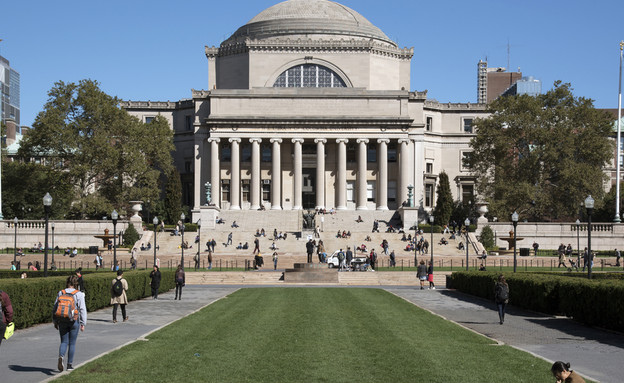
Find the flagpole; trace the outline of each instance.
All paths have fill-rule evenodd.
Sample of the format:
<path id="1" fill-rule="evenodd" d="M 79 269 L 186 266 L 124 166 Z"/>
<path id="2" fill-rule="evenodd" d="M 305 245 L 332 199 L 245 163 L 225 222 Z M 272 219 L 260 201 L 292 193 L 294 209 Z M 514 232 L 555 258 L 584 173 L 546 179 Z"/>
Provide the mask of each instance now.
<path id="1" fill-rule="evenodd" d="M 621 112 L 622 86 L 622 67 L 624 44 L 624 40 L 619 43 L 620 49 L 619 81 L 618 100 L 618 109 L 617 132 L 617 148 L 616 171 L 616 209 L 614 221 L 618 223 L 621 222 L 620 217 L 620 185 L 621 181 L 620 179 L 621 157 L 621 122 L 622 116 Z"/>

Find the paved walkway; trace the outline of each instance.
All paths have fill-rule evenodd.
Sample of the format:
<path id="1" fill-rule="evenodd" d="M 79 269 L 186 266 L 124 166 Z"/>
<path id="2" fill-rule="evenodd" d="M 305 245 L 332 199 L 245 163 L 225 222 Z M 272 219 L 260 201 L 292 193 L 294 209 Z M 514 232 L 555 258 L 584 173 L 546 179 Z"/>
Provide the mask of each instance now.
<path id="1" fill-rule="evenodd" d="M 561 360 L 570 362 L 575 370 L 595 381 L 614 383 L 624 381 L 624 370 L 620 367 L 624 357 L 624 336 L 582 326 L 566 318 L 550 317 L 508 307 L 505 324 L 501 326 L 493 303 L 449 290 L 439 289 L 434 291 L 392 286 L 387 290 L 421 307 L 482 334 L 549 360 Z M 74 364 L 78 366 L 142 337 L 227 295 L 244 286 L 186 286 L 183 301 L 173 301 L 173 292 L 164 294 L 157 300 L 147 299 L 129 303 L 128 308 L 129 322 L 115 324 L 111 322 L 111 308 L 104 309 L 90 314 L 87 329 L 79 336 Z M 58 333 L 51 324 L 44 324 L 17 332 L 12 339 L 3 342 L 0 348 L 0 375 L 2 383 L 40 382 L 50 380 L 59 374 L 56 367 L 59 338 Z"/>

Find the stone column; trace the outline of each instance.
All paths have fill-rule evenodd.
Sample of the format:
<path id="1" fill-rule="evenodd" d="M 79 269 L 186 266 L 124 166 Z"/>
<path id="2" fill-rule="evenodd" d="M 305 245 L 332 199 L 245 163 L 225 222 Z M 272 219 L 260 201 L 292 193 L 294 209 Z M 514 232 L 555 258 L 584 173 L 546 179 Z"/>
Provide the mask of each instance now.
<path id="1" fill-rule="evenodd" d="M 410 142 L 409 139 L 399 139 L 398 142 L 400 146 L 400 175 L 398 188 L 397 193 L 397 201 L 399 207 L 407 200 L 407 186 L 409 183 L 409 171 L 410 167 L 409 160 L 409 148 L 408 146 Z"/>
<path id="2" fill-rule="evenodd" d="M 317 158 L 316 181 L 316 209 L 321 209 L 325 208 L 325 143 L 328 141 L 325 139 L 318 139 L 318 138 L 313 141 L 317 144 Z"/>
<path id="3" fill-rule="evenodd" d="M 348 139 L 337 139 L 336 142 L 338 145 L 338 156 L 336 176 L 336 210 L 347 210 L 346 201 L 346 144 L 348 143 Z"/>
<path id="4" fill-rule="evenodd" d="M 270 141 L 272 144 L 272 167 L 271 190 L 271 199 L 272 197 L 271 208 L 273 210 L 281 210 L 281 165 L 281 151 L 280 144 L 282 143 L 282 139 L 278 138 L 271 138 Z"/>
<path id="5" fill-rule="evenodd" d="M 368 139 L 357 139 L 356 142 L 358 143 L 357 174 L 357 201 L 356 210 L 367 210 L 367 145 L 369 141 Z"/>
<path id="6" fill-rule="evenodd" d="M 378 171 L 377 194 L 378 198 L 377 205 L 377 210 L 388 210 L 387 202 L 388 200 L 388 196 L 387 192 L 388 186 L 388 165 L 387 146 L 390 140 L 388 139 L 378 139 L 377 142 L 379 144 L 378 149 Z"/>
<path id="7" fill-rule="evenodd" d="M 199 209 L 202 204 L 202 202 L 205 198 L 202 194 L 203 183 L 202 176 L 202 161 L 204 161 L 206 157 L 205 145 L 206 141 L 206 135 L 201 133 L 195 133 L 194 150 L 194 167 L 193 169 L 194 173 L 193 196 L 193 210 Z"/>
<path id="8" fill-rule="evenodd" d="M 240 149 L 239 145 L 241 141 L 241 138 L 229 138 L 229 142 L 231 143 L 231 174 L 230 197 L 230 210 L 241 210 L 240 201 L 240 197 L 241 193 L 240 188 Z"/>
<path id="9" fill-rule="evenodd" d="M 301 138 L 295 138 L 291 140 L 294 145 L 294 199 L 293 210 L 302 210 L 302 144 L 305 140 Z"/>
<path id="10" fill-rule="evenodd" d="M 220 207 L 221 205 L 220 198 L 221 200 L 221 195 L 220 188 L 221 184 L 220 173 L 220 161 L 219 150 L 220 138 L 209 138 L 208 140 L 211 144 L 211 160 L 210 164 L 211 194 L 212 202 L 215 206 Z"/>
<path id="11" fill-rule="evenodd" d="M 250 142 L 252 145 L 252 161 L 251 184 L 251 203 L 250 210 L 256 210 L 260 208 L 261 199 L 260 196 L 261 191 L 260 168 L 260 144 L 263 140 L 260 138 L 250 138 Z"/>

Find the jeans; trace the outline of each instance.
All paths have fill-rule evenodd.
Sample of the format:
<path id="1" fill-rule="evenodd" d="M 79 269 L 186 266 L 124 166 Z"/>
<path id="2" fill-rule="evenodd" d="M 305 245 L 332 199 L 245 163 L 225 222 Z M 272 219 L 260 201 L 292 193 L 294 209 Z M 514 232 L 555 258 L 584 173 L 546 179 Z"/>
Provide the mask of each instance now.
<path id="1" fill-rule="evenodd" d="M 116 320 L 117 309 L 119 305 L 121 306 L 121 311 L 123 319 L 125 319 L 127 318 L 126 313 L 126 306 L 125 304 L 114 304 L 113 307 L 113 320 Z"/>
<path id="2" fill-rule="evenodd" d="M 499 318 L 501 325 L 504 321 L 506 304 L 505 302 L 504 302 L 497 302 L 499 317 Z"/>
<path id="3" fill-rule="evenodd" d="M 68 353 L 67 364 L 73 364 L 73 360 L 75 351 L 76 342 L 80 328 L 79 320 L 72 322 L 60 322 L 58 326 L 61 340 L 61 343 L 59 349 L 59 356 L 64 356 L 66 352 Z"/>
<path id="4" fill-rule="evenodd" d="M 176 282 L 175 297 L 174 299 L 181 299 L 182 290 L 183 284 L 181 283 Z"/>

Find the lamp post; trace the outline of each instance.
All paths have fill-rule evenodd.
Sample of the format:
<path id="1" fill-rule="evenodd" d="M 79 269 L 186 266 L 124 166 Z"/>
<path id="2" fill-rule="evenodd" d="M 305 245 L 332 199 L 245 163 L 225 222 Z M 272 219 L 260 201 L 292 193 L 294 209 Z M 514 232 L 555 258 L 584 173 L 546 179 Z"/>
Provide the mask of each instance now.
<path id="1" fill-rule="evenodd" d="M 114 271 L 117 265 L 116 252 L 116 237 L 117 239 L 116 230 L 116 226 L 118 219 L 118 213 L 114 209 L 111 214 L 111 216 L 113 223 L 113 237 L 114 235 L 113 242 L 113 253 L 114 257 L 113 262 L 113 269 Z"/>
<path id="2" fill-rule="evenodd" d="M 468 218 L 466 218 L 464 224 L 465 224 L 466 232 L 466 271 L 470 270 L 469 269 L 469 252 L 468 248 L 469 234 L 468 228 L 470 224 L 470 219 Z"/>
<path id="3" fill-rule="evenodd" d="M 51 222 L 52 236 L 52 254 L 51 267 L 52 267 L 56 268 L 55 263 L 54 254 L 55 256 L 55 245 L 54 241 L 55 237 L 54 235 L 55 229 L 55 223 L 53 222 Z"/>
<path id="4" fill-rule="evenodd" d="M 430 245 L 431 251 L 430 255 L 431 259 L 430 261 L 433 268 L 433 229 L 434 217 L 432 214 L 429 218 L 430 225 L 431 229 L 431 241 Z"/>
<path id="5" fill-rule="evenodd" d="M 591 247 L 591 232 L 592 228 L 591 223 L 592 214 L 594 206 L 594 199 L 589 195 L 585 200 L 585 206 L 587 210 L 588 218 L 588 237 L 587 244 L 588 251 L 587 255 L 588 273 L 588 279 L 592 279 L 592 267 L 593 259 Z"/>
<path id="6" fill-rule="evenodd" d="M 47 270 L 48 248 L 48 234 L 49 218 L 50 208 L 52 203 L 52 199 L 51 195 L 47 192 L 43 198 L 43 202 L 45 214 L 45 235 L 44 258 L 44 277 L 47 277 Z"/>
<path id="7" fill-rule="evenodd" d="M 577 268 L 580 264 L 580 242 L 579 233 L 580 225 L 580 221 L 578 218 L 575 223 L 576 223 L 577 237 Z M 577 270 L 578 272 L 578 269 Z"/>
<path id="8" fill-rule="evenodd" d="M 157 227 L 159 222 L 157 217 L 156 215 L 153 219 L 154 231 L 154 261 L 153 265 L 156 266 L 157 264 L 157 241 L 156 243 L 157 235 Z"/>
<path id="9" fill-rule="evenodd" d="M 515 210 L 512 216 L 512 221 L 514 229 L 514 242 L 513 240 L 514 248 L 514 274 L 517 270 L 517 250 L 516 237 L 517 225 L 519 217 L 518 213 Z"/>
<path id="10" fill-rule="evenodd" d="M 13 221 L 14 225 L 14 264 L 17 269 L 17 262 L 16 258 L 17 254 L 17 248 L 16 244 L 17 240 L 17 231 L 18 219 L 16 216 Z"/>
<path id="11" fill-rule="evenodd" d="M 418 233 L 418 220 L 415 224 L 415 234 L 413 239 L 414 249 L 414 258 L 415 262 L 414 264 L 417 268 L 418 264 L 417 253 L 417 249 L 416 245 Z"/>
<path id="12" fill-rule="evenodd" d="M 199 268 L 200 259 L 201 253 L 201 219 L 198 219 L 197 223 L 198 237 L 198 249 L 197 256 L 198 256 L 196 265 L 197 265 L 195 269 Z"/>
<path id="13" fill-rule="evenodd" d="M 185 219 L 185 215 L 183 212 L 180 217 L 181 219 L 181 223 L 180 227 L 181 233 L 181 263 L 183 270 L 184 268 L 184 230 L 185 226 L 184 223 Z"/>

